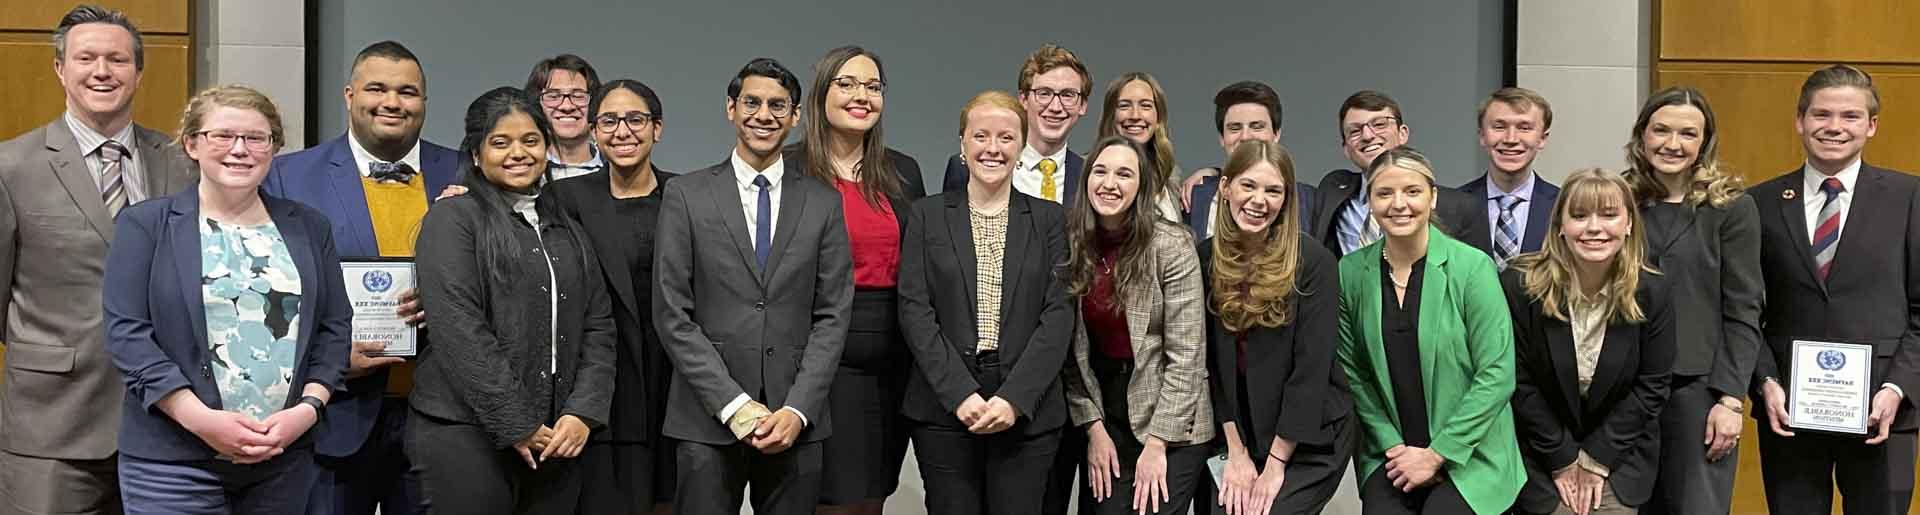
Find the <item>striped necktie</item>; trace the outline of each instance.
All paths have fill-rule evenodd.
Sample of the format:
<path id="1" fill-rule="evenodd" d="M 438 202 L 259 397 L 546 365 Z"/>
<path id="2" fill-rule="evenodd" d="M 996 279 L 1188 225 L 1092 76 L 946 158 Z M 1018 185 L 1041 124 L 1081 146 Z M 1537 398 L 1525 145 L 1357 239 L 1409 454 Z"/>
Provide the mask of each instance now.
<path id="1" fill-rule="evenodd" d="M 103 165 L 99 179 L 99 186 L 103 202 L 110 216 L 117 216 L 118 212 L 128 204 L 123 173 L 123 162 L 128 150 L 119 143 L 108 139 L 97 149 Z"/>
<path id="2" fill-rule="evenodd" d="M 1837 178 L 1827 177 L 1819 187 L 1826 197 L 1817 217 L 1818 223 L 1812 235 L 1812 247 L 1815 263 L 1817 279 L 1823 284 L 1827 280 L 1840 236 L 1841 215 L 1848 201 L 1840 197 L 1844 190 L 1844 186 Z"/>
<path id="3" fill-rule="evenodd" d="M 1511 258 L 1519 253 L 1520 245 L 1520 238 L 1513 212 L 1516 206 L 1523 200 L 1516 195 L 1509 194 L 1498 197 L 1499 209 L 1497 232 L 1495 239 L 1495 260 L 1498 268 L 1504 270 Z"/>

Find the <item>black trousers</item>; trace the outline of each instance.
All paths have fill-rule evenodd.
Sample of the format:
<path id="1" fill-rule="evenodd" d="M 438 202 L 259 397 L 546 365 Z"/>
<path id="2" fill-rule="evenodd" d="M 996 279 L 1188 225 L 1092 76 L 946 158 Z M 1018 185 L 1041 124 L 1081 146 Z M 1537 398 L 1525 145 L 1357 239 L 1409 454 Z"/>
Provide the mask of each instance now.
<path id="1" fill-rule="evenodd" d="M 1457 489 L 1453 482 L 1442 473 L 1437 483 L 1411 492 L 1402 492 L 1393 486 L 1392 481 L 1388 478 L 1386 469 L 1382 465 L 1360 486 L 1363 515 L 1474 515 L 1474 511 Z"/>
<path id="2" fill-rule="evenodd" d="M 423 513 L 419 480 L 411 465 L 404 447 L 410 410 L 405 397 L 386 397 L 383 401 L 373 427 L 360 449 L 348 457 L 338 458 L 315 454 L 314 463 L 318 468 L 315 486 L 309 500 L 307 515 L 371 515 L 377 512 L 386 515 L 407 515 Z"/>
<path id="3" fill-rule="evenodd" d="M 1357 420 L 1353 417 L 1346 417 L 1337 422 L 1336 436 L 1331 445 L 1297 445 L 1289 462 L 1281 489 L 1276 495 L 1269 513 L 1273 515 L 1309 515 L 1321 513 L 1339 489 L 1340 483 L 1350 464 L 1355 443 Z M 1196 491 L 1196 514 L 1225 515 L 1224 507 L 1218 504 L 1218 486 L 1213 483 L 1210 469 L 1203 462 L 1201 486 Z M 1264 473 L 1266 457 L 1253 456 L 1256 469 Z"/>
<path id="4" fill-rule="evenodd" d="M 408 422 L 408 449 L 419 477 L 427 513 L 441 514 L 571 514 L 575 512 L 581 485 L 576 460 L 550 458 L 534 470 L 512 449 L 496 449 L 481 427 L 437 419 L 414 411 Z"/>
<path id="5" fill-rule="evenodd" d="M 1080 481 L 1081 514 L 1120 515 L 1140 512 L 1132 509 L 1136 464 L 1145 447 L 1131 429 L 1127 393 L 1134 366 L 1132 360 L 1111 359 L 1097 354 L 1090 359 L 1105 410 L 1100 421 L 1116 448 L 1120 469 L 1120 477 L 1114 479 L 1112 493 L 1106 500 L 1095 502 L 1089 481 Z M 1188 511 L 1210 453 L 1208 447 L 1203 445 L 1169 446 L 1166 453 L 1167 498 L 1153 514 L 1182 514 Z M 1080 475 L 1090 478 L 1083 458 L 1079 464 Z M 1084 433 L 1085 429 L 1071 428 L 1066 431 Z M 1084 443 L 1080 448 L 1084 457 L 1086 447 Z"/>
<path id="6" fill-rule="evenodd" d="M 1641 513 L 1651 515 L 1713 513 L 1722 514 L 1730 512 L 1738 459 L 1737 450 L 1713 462 L 1707 461 L 1707 447 L 1703 443 L 1708 412 L 1718 402 L 1717 395 L 1707 388 L 1705 376 L 1675 376 L 1676 383 L 1660 416 L 1661 442 L 1659 473 L 1652 497 L 1640 509 Z"/>
<path id="7" fill-rule="evenodd" d="M 733 515 L 739 513 L 743 499 L 749 502 L 755 515 L 812 515 L 819 499 L 822 471 L 822 445 L 818 442 L 797 443 L 784 452 L 768 455 L 742 442 L 722 446 L 679 440 L 676 445 L 678 478 L 674 507 L 675 515 Z"/>
<path id="8" fill-rule="evenodd" d="M 913 428 L 912 439 L 926 493 L 926 507 L 928 515 L 1041 515 L 1046 480 L 1060 441 L 1058 430 L 1035 436 L 1019 435 L 1018 427 L 990 435 L 975 435 L 958 426 L 923 424 Z"/>
<path id="9" fill-rule="evenodd" d="M 1833 489 L 1837 486 L 1843 500 L 1843 513 L 1850 515 L 1894 515 L 1907 514 L 1913 492 L 1916 443 L 1916 433 L 1895 431 L 1887 440 L 1877 445 L 1865 445 L 1863 436 L 1839 436 L 1799 430 L 1793 438 L 1774 435 L 1766 423 L 1762 423 L 1759 438 L 1762 475 L 1769 511 L 1776 514 L 1831 513 Z"/>

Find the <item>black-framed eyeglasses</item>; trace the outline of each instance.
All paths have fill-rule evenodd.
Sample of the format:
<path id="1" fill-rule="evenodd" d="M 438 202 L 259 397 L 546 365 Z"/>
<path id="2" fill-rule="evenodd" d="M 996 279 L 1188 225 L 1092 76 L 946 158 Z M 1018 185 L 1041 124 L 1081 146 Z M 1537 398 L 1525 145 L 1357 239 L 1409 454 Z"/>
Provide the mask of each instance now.
<path id="1" fill-rule="evenodd" d="M 202 137 L 216 150 L 230 149 L 237 143 L 241 143 L 248 151 L 263 152 L 271 149 L 273 143 L 271 134 L 253 133 L 239 133 L 217 130 L 212 131 L 200 131 L 193 134 L 197 137 Z"/>
<path id="2" fill-rule="evenodd" d="M 1370 129 L 1376 134 L 1384 134 L 1398 125 L 1398 121 L 1397 117 L 1391 116 L 1382 116 L 1361 124 L 1350 124 L 1344 129 L 1345 136 L 1349 141 L 1360 137 L 1364 129 Z"/>
<path id="3" fill-rule="evenodd" d="M 563 101 L 571 101 L 575 106 L 585 107 L 590 99 L 590 94 L 584 90 L 545 90 L 538 97 L 543 106 L 551 108 L 560 106 Z"/>
<path id="4" fill-rule="evenodd" d="M 777 119 L 785 118 L 793 114 L 796 110 L 792 103 L 786 99 L 778 99 L 767 101 L 753 97 L 739 97 L 734 100 L 740 107 L 742 114 L 750 116 L 756 114 L 764 104 L 768 109 L 771 116 Z"/>
<path id="5" fill-rule="evenodd" d="M 597 131 L 604 134 L 610 134 L 616 132 L 621 124 L 625 124 L 629 129 L 636 132 L 646 129 L 660 119 L 652 113 L 634 111 L 623 114 L 606 113 L 596 118 L 593 125 Z"/>
<path id="6" fill-rule="evenodd" d="M 1047 88 L 1031 88 L 1025 91 L 1039 104 L 1043 106 L 1051 103 L 1057 98 L 1060 102 L 1062 107 L 1069 108 L 1077 107 L 1084 99 L 1084 93 L 1080 91 L 1071 89 L 1057 91 Z"/>
<path id="7" fill-rule="evenodd" d="M 878 98 L 883 96 L 886 88 L 885 82 L 879 79 L 860 81 L 850 75 L 842 75 L 832 79 L 831 83 L 837 90 L 843 94 L 851 96 L 862 89 L 870 96 Z"/>

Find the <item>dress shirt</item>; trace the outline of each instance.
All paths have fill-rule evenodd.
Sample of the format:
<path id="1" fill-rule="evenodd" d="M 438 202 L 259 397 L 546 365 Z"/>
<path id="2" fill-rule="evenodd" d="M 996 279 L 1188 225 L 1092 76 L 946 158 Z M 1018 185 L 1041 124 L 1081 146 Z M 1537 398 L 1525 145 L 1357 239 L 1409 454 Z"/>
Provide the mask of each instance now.
<path id="1" fill-rule="evenodd" d="M 1525 180 L 1512 192 L 1502 191 L 1499 186 L 1493 179 L 1492 174 L 1498 172 L 1489 172 L 1486 181 L 1487 187 L 1486 198 L 1489 226 L 1494 238 L 1490 243 L 1498 245 L 1501 207 L 1501 199 L 1509 194 L 1522 199 L 1512 207 L 1515 234 L 1519 236 L 1520 247 L 1515 250 L 1524 253 L 1525 239 L 1532 197 L 1538 180 L 1537 174 L 1530 170 Z"/>
<path id="2" fill-rule="evenodd" d="M 359 173 L 363 177 L 369 177 L 371 173 L 370 164 L 377 162 L 387 162 L 374 156 L 362 145 L 358 141 L 358 137 L 349 130 L 347 140 Z M 418 139 L 409 150 L 397 163 L 405 164 L 415 171 L 417 176 L 423 173 L 420 162 L 420 145 Z"/>
<path id="3" fill-rule="evenodd" d="M 1820 172 L 1809 163 L 1803 167 L 1803 203 L 1807 224 L 1809 240 L 1807 245 L 1812 245 L 1812 238 L 1820 222 L 1819 214 L 1823 206 L 1827 201 L 1826 194 L 1820 187 L 1828 176 Z M 1861 159 L 1857 158 L 1833 176 L 1841 182 L 1843 189 L 1839 196 L 1839 200 L 1846 201 L 1840 207 L 1839 215 L 1840 225 L 1836 232 L 1836 238 L 1843 237 L 1851 209 L 1850 203 L 1854 193 L 1862 163 Z M 1894 383 L 1888 382 L 1880 385 L 1891 390 L 1905 399 L 1905 391 Z"/>
<path id="4" fill-rule="evenodd" d="M 1012 176 L 1013 187 L 1020 192 L 1036 198 L 1061 203 L 1066 193 L 1065 179 L 1067 171 L 1066 158 L 1068 151 L 1064 145 L 1052 155 L 1043 155 L 1029 145 L 1023 147 Z M 1048 199 L 1042 195 L 1043 174 L 1039 169 L 1039 165 L 1043 159 L 1052 159 L 1056 166 L 1053 177 L 1056 188 L 1056 198 Z"/>
<path id="5" fill-rule="evenodd" d="M 1368 230 L 1369 225 L 1373 223 L 1370 218 L 1369 192 L 1370 180 L 1366 173 L 1361 172 L 1361 181 L 1354 196 L 1347 200 L 1339 211 L 1336 226 L 1340 255 L 1349 254 L 1365 245 L 1361 242 L 1363 232 Z"/>
<path id="6" fill-rule="evenodd" d="M 110 138 L 94 130 L 82 122 L 69 111 L 62 116 L 73 134 L 89 171 L 97 189 L 104 173 L 105 163 L 100 160 L 99 148 L 110 139 L 118 143 L 127 149 L 121 168 L 121 179 L 128 206 L 147 199 L 144 171 L 140 161 L 140 151 L 134 140 L 133 124 L 129 123 Z"/>
<path id="7" fill-rule="evenodd" d="M 1581 396 L 1585 396 L 1592 382 L 1599 357 L 1603 348 L 1611 302 L 1609 291 L 1605 288 L 1590 298 L 1576 291 L 1569 296 L 1570 326 L 1573 342 L 1578 386 Z"/>
<path id="8" fill-rule="evenodd" d="M 588 174 L 605 169 L 606 165 L 595 145 L 589 141 L 588 147 L 590 156 L 586 161 L 576 164 L 566 164 L 556 152 L 557 147 L 550 147 L 547 157 L 549 164 L 548 170 L 552 180 L 560 180 Z"/>
<path id="9" fill-rule="evenodd" d="M 770 211 L 767 222 L 769 238 L 774 238 L 781 203 L 783 170 L 784 164 L 783 158 L 778 158 L 764 170 L 756 170 L 741 157 L 736 149 L 730 156 L 730 162 L 741 200 L 741 204 L 747 225 L 746 229 L 749 242 L 755 244 L 755 229 L 759 188 L 752 183 L 757 175 L 765 175 L 769 181 Z M 743 392 L 723 407 L 718 416 L 721 423 L 726 424 L 737 411 L 753 399 Z M 803 426 L 810 425 L 805 414 L 789 406 L 780 409 L 791 411 L 800 418 Z"/>

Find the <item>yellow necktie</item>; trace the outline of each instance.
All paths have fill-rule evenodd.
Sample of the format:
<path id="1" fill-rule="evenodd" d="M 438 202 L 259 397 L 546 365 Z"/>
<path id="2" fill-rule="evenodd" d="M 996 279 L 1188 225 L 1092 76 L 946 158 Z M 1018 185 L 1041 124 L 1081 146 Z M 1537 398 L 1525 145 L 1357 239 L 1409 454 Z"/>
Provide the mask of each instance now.
<path id="1" fill-rule="evenodd" d="M 1038 165 L 1038 170 L 1043 174 L 1041 185 L 1041 196 L 1050 201 L 1057 201 L 1058 194 L 1054 176 L 1057 169 L 1057 165 L 1051 158 L 1043 159 Z"/>

